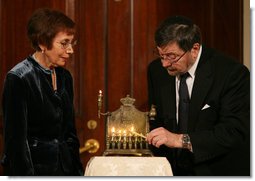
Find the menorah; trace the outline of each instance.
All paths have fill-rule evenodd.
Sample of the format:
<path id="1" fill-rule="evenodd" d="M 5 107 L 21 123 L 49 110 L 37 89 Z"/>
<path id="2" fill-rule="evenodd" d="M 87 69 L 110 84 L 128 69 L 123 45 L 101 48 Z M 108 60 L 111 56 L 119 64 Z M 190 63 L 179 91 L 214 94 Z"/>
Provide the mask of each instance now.
<path id="1" fill-rule="evenodd" d="M 106 125 L 106 139 L 105 143 L 106 145 L 106 149 L 103 155 L 107 156 L 112 155 L 149 156 L 153 156 L 149 148 L 148 144 L 146 140 L 146 135 L 149 131 L 149 120 L 155 118 L 156 112 L 154 107 L 151 108 L 150 112 L 143 112 L 136 109 L 134 105 L 135 99 L 128 95 L 124 98 L 121 98 L 120 101 L 123 104 L 116 111 L 103 113 L 101 112 L 103 97 L 102 91 L 100 89 L 98 96 L 98 117 L 107 116 Z"/>

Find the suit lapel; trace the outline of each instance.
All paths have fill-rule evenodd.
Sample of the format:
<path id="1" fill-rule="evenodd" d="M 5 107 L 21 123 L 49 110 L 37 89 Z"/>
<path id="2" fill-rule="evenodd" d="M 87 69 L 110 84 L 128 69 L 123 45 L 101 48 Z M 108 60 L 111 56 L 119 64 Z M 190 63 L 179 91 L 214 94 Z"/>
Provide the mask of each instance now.
<path id="1" fill-rule="evenodd" d="M 212 68 L 210 60 L 209 62 L 210 57 L 209 56 L 209 52 L 205 52 L 207 51 L 205 50 L 200 59 L 200 61 L 197 68 L 196 73 L 195 79 L 192 92 L 190 105 L 189 120 L 188 126 L 190 130 L 193 130 L 194 126 L 195 128 L 195 123 L 198 116 L 198 114 L 202 107 L 204 102 L 204 100 L 211 86 L 213 79 Z"/>

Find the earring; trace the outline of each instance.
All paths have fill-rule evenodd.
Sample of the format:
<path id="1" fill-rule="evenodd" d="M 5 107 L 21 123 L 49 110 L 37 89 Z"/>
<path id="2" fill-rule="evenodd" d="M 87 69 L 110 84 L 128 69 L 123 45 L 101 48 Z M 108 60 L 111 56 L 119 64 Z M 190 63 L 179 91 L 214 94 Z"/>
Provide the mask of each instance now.
<path id="1" fill-rule="evenodd" d="M 44 51 L 44 50 L 42 50 L 41 52 L 43 55 Z"/>

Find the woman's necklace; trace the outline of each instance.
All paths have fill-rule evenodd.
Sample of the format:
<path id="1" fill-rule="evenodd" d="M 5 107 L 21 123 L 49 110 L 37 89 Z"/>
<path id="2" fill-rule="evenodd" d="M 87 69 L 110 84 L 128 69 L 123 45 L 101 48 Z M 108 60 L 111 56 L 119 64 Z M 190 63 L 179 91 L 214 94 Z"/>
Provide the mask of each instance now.
<path id="1" fill-rule="evenodd" d="M 57 78 L 55 70 L 55 68 L 51 69 L 50 69 L 52 81 L 52 86 L 54 91 L 57 91 Z M 33 57 L 38 64 L 39 64 L 42 68 L 47 69 L 43 67 L 40 62 L 37 58 L 35 53 L 34 52 Z"/>
<path id="2" fill-rule="evenodd" d="M 53 90 L 56 91 L 57 91 L 57 79 L 55 69 L 54 67 L 51 74 L 52 78 L 52 82 Z"/>

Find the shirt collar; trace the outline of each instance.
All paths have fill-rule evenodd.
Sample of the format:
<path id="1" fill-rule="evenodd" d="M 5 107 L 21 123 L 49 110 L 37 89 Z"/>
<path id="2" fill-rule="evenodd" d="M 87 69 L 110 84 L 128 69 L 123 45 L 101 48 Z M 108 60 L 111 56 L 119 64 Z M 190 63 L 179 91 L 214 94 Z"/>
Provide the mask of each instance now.
<path id="1" fill-rule="evenodd" d="M 191 77 L 194 78 L 195 76 L 196 69 L 201 56 L 202 50 L 202 46 L 201 44 L 197 58 L 195 62 L 189 70 L 190 71 L 188 71 Z"/>

